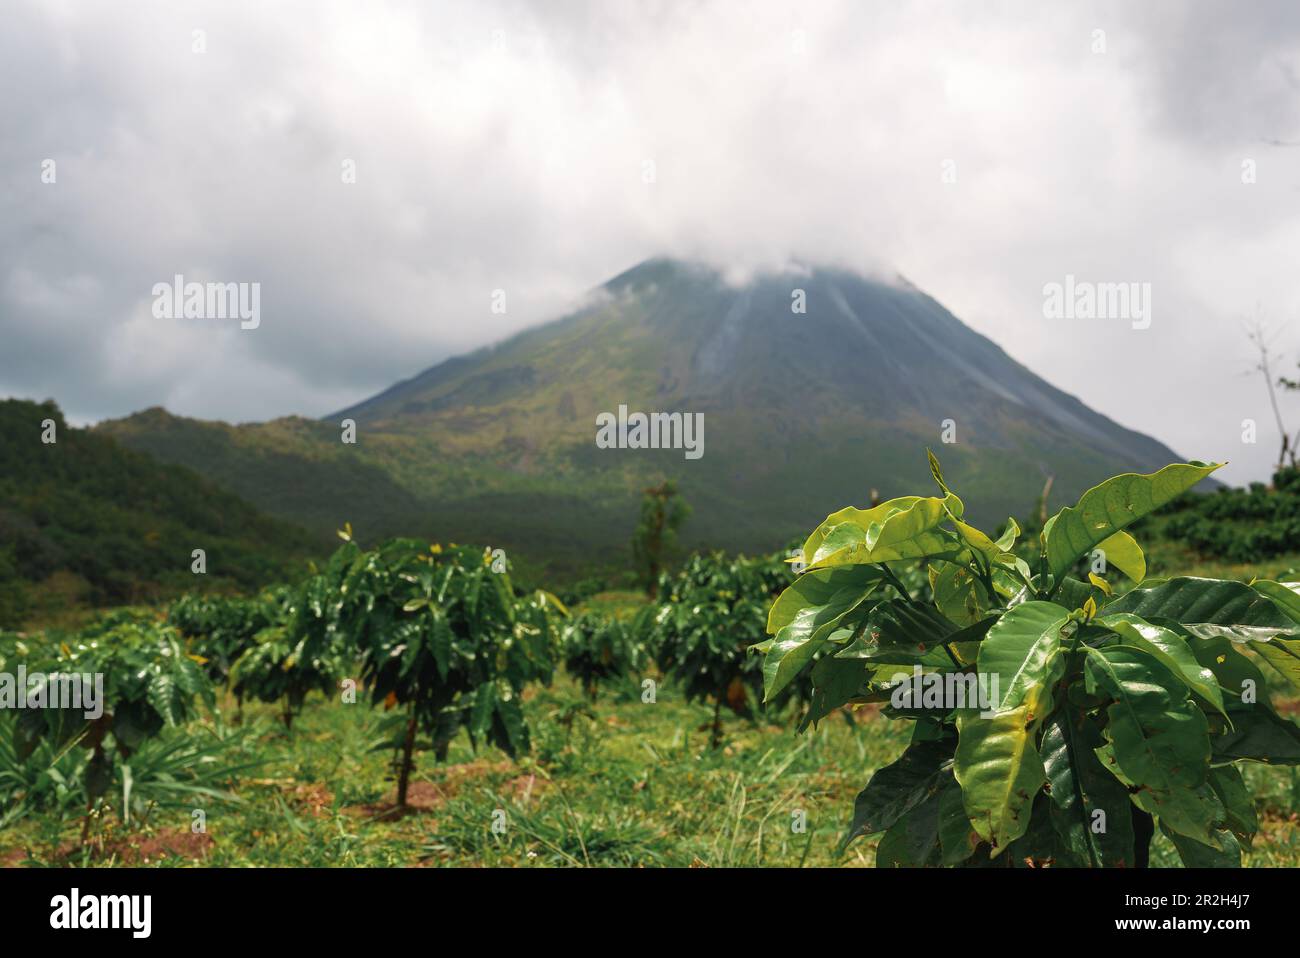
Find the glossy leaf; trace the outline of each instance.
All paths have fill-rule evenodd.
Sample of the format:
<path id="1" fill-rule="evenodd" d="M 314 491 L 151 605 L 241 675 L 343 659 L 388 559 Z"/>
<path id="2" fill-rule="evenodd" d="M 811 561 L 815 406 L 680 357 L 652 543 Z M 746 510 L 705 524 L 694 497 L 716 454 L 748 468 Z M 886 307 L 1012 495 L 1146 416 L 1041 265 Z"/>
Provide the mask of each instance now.
<path id="1" fill-rule="evenodd" d="M 1032 800 L 1046 781 L 1046 774 L 1034 741 L 1029 706 L 1024 705 L 986 719 L 975 712 L 958 717 L 959 740 L 954 759 L 954 773 L 962 789 L 963 803 L 972 827 L 981 839 L 992 846 L 991 855 L 996 857 L 1028 829 Z"/>
<path id="2" fill-rule="evenodd" d="M 945 776 L 952 773 L 952 744 L 949 740 L 923 742 L 910 745 L 896 762 L 877 770 L 855 801 L 853 820 L 840 845 L 841 852 L 854 838 L 886 831 L 924 801 L 938 793 Z"/>
<path id="3" fill-rule="evenodd" d="M 1069 620 L 1069 611 L 1051 602 L 1031 601 L 1017 606 L 1006 613 L 990 628 L 978 650 L 978 672 L 984 676 L 997 678 L 998 699 L 992 704 L 995 711 L 1006 711 L 1025 707 L 1029 721 L 1041 721 L 1050 706 L 1051 689 L 1062 673 L 1065 664 L 1061 654 L 1061 632 Z"/>
<path id="4" fill-rule="evenodd" d="M 798 609 L 786 624 L 780 627 L 773 640 L 766 648 L 763 663 L 764 701 L 770 701 L 797 677 L 821 649 L 846 615 L 863 603 L 879 583 L 879 579 L 864 580 L 860 577 L 839 577 L 848 580 L 832 593 L 824 587 L 835 582 L 836 577 L 814 572 L 800 578 L 807 579 L 817 588 L 805 587 L 800 594 L 805 598 L 815 591 L 818 598 L 825 598 L 821 604 L 808 604 Z M 796 582 L 787 592 L 797 587 Z"/>
<path id="5" fill-rule="evenodd" d="M 1220 464 L 1191 463 L 1172 464 L 1152 474 L 1125 474 L 1111 478 L 1086 492 L 1075 506 L 1064 508 L 1049 520 L 1042 535 L 1049 561 L 1049 571 L 1056 578 L 1071 568 L 1077 560 L 1138 519 L 1172 500 L 1218 469 Z"/>
<path id="6" fill-rule="evenodd" d="M 1134 867 L 1134 839 L 1128 789 L 1103 767 L 1095 752 L 1104 745 L 1100 730 L 1094 720 L 1078 709 L 1062 709 L 1045 724 L 1041 752 L 1050 788 L 1052 823 L 1063 841 L 1080 861 L 1092 867 Z"/>
<path id="7" fill-rule="evenodd" d="M 941 523 L 949 519 L 950 511 L 960 512 L 960 501 L 950 495 L 942 499 L 931 497 L 918 499 L 890 513 L 879 512 L 890 503 L 848 517 L 829 528 L 811 554 L 806 543 L 803 551 L 811 570 L 846 565 L 889 562 L 952 553 L 958 545 L 957 536 L 939 527 Z"/>
<path id="8" fill-rule="evenodd" d="M 1120 531 L 1101 542 L 1096 549 L 1104 554 L 1107 565 L 1115 567 L 1136 584 L 1142 582 L 1146 575 L 1146 563 L 1144 554 L 1137 542 L 1128 532 Z"/>
<path id="9" fill-rule="evenodd" d="M 1279 634 L 1292 635 L 1299 633 L 1300 629 L 1273 601 L 1241 582 L 1193 577 L 1176 577 L 1136 589 L 1118 599 L 1107 608 L 1107 613 L 1130 612 L 1150 622 L 1166 619 L 1177 623 L 1194 635 L 1207 639 L 1221 636 L 1240 642 L 1269 639 Z"/>
<path id="10" fill-rule="evenodd" d="M 1121 644 L 1147 652 L 1155 656 L 1190 688 L 1213 706 L 1218 712 L 1226 714 L 1222 696 L 1215 674 L 1199 662 L 1185 640 L 1174 631 L 1151 623 L 1132 613 L 1118 612 L 1095 619 L 1096 625 L 1120 635 Z"/>
<path id="11" fill-rule="evenodd" d="M 1152 654 L 1120 645 L 1088 650 L 1084 673 L 1089 693 L 1104 693 L 1114 700 L 1106 711 L 1105 743 L 1096 753 L 1102 764 L 1133 791 L 1133 801 L 1150 814 L 1156 815 L 1179 832 L 1213 845 L 1212 825 L 1223 810 L 1208 790 L 1200 791 L 1208 775 L 1210 752 L 1206 717 L 1190 699 L 1185 685 Z"/>

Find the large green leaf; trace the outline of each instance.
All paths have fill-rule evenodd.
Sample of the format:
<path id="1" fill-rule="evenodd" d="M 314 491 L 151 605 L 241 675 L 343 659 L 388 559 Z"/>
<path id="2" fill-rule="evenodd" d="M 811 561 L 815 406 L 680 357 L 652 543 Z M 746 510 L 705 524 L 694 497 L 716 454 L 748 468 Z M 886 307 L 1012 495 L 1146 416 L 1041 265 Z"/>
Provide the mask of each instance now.
<path id="1" fill-rule="evenodd" d="M 1300 765 L 1300 729 L 1292 722 L 1278 715 L 1261 702 L 1246 709 L 1233 711 L 1231 715 L 1233 727 L 1211 738 L 1214 761 L 1250 760 L 1268 764 L 1292 766 Z"/>
<path id="2" fill-rule="evenodd" d="M 1207 639 L 1222 636 L 1238 642 L 1265 641 L 1279 634 L 1290 636 L 1300 632 L 1300 626 L 1289 618 L 1275 602 L 1241 582 L 1192 577 L 1176 577 L 1133 590 L 1107 606 L 1106 613 L 1128 612 L 1135 614 L 1150 622 L 1164 619 L 1175 622 L 1194 635 Z"/>
<path id="3" fill-rule="evenodd" d="M 832 593 L 824 587 L 835 577 L 826 576 L 826 582 L 816 578 L 824 573 L 813 573 L 800 577 L 816 583 L 816 588 L 805 588 L 804 598 L 816 592 L 817 598 L 824 598 L 823 603 L 805 605 L 797 610 L 786 624 L 780 627 L 773 640 L 767 644 L 763 665 L 764 701 L 770 701 L 796 678 L 825 644 L 847 614 L 861 605 L 876 587 L 880 579 L 865 580 L 859 576 L 851 577 Z"/>
<path id="4" fill-rule="evenodd" d="M 832 530 L 847 523 L 852 524 L 865 531 L 875 524 L 881 524 L 890 517 L 909 508 L 922 498 L 917 496 L 909 496 L 892 499 L 866 510 L 847 507 L 829 515 L 807 539 L 802 548 L 803 561 L 810 564 L 812 559 L 821 549 L 826 538 Z"/>
<path id="5" fill-rule="evenodd" d="M 950 518 L 950 510 L 960 512 L 960 501 L 951 495 L 942 499 L 931 497 L 917 499 L 906 506 L 881 518 L 876 513 L 881 507 L 852 515 L 830 528 L 811 554 L 805 544 L 804 555 L 810 570 L 846 565 L 889 562 L 952 553 L 959 544 L 955 534 L 940 528 L 940 524 Z"/>
<path id="6" fill-rule="evenodd" d="M 1097 550 L 1103 553 L 1107 565 L 1117 568 L 1135 583 L 1140 583 L 1146 576 L 1146 563 L 1144 553 L 1136 541 L 1128 532 L 1120 531 L 1109 537 L 1097 545 Z"/>
<path id="7" fill-rule="evenodd" d="M 853 820 L 840 845 L 841 852 L 856 837 L 884 832 L 928 798 L 937 795 L 946 775 L 951 775 L 953 746 L 952 739 L 912 743 L 897 761 L 878 770 L 855 800 Z"/>
<path id="8" fill-rule="evenodd" d="M 956 562 L 937 562 L 931 569 L 931 589 L 937 609 L 947 618 L 959 625 L 969 625 L 981 619 L 989 606 L 989 597 L 974 574 L 963 565 Z"/>
<path id="9" fill-rule="evenodd" d="M 1106 742 L 1096 753 L 1103 765 L 1132 790 L 1132 801 L 1179 832 L 1209 844 L 1217 844 L 1211 830 L 1223 809 L 1209 790 L 1200 791 L 1209 771 L 1210 749 L 1207 720 L 1203 712 L 1190 700 L 1187 688 L 1159 659 L 1147 652 L 1122 646 L 1086 649 L 1085 678 L 1088 693 L 1109 695 L 1114 701 L 1107 709 Z"/>
<path id="10" fill-rule="evenodd" d="M 806 572 L 783 590 L 769 610 L 765 631 L 774 635 L 792 622 L 805 609 L 823 607 L 831 603 L 834 598 L 847 590 L 858 589 L 867 589 L 881 580 L 885 575 L 879 568 L 869 566 L 841 567 Z"/>
<path id="11" fill-rule="evenodd" d="M 1198 638 L 1188 633 L 1187 637 L 1191 650 L 1199 663 L 1212 672 L 1221 691 L 1226 709 L 1231 713 L 1236 709 L 1250 709 L 1254 707 L 1246 700 L 1262 694 L 1265 687 L 1264 675 L 1251 659 L 1239 651 L 1239 647 L 1226 637 L 1220 636 L 1209 639 Z"/>
<path id="12" fill-rule="evenodd" d="M 1095 752 L 1104 745 L 1099 726 L 1081 709 L 1061 709 L 1049 719 L 1044 729 L 1041 752 L 1049 784 L 1052 803 L 1051 820 L 1061 838 L 1077 858 L 1093 867 L 1134 867 L 1134 842 L 1129 794 L 1125 786 L 1102 766 Z"/>
<path id="13" fill-rule="evenodd" d="M 1300 582 L 1281 582 L 1270 580 L 1257 580 L 1251 584 L 1255 590 L 1275 602 L 1292 621 L 1300 624 Z"/>
<path id="14" fill-rule="evenodd" d="M 1226 810 L 1226 824 L 1242 844 L 1249 848 L 1258 829 L 1258 822 L 1253 798 L 1236 766 L 1227 765 L 1210 768 L 1209 783 Z"/>
<path id="15" fill-rule="evenodd" d="M 921 665 L 950 668 L 956 664 L 944 649 L 944 644 L 961 635 L 963 631 L 930 606 L 918 605 L 903 599 L 894 599 L 879 604 L 867 614 L 867 628 L 856 641 L 837 653 L 838 658 L 859 658 L 881 665 Z M 972 632 L 971 639 L 979 638 Z"/>
<path id="16" fill-rule="evenodd" d="M 979 647 L 978 672 L 997 684 L 997 700 L 992 703 L 994 711 L 1008 711 L 1026 706 L 1029 721 L 1040 721 L 1049 711 L 1051 688 L 1063 672 L 1064 660 L 1061 654 L 1061 631 L 1069 620 L 1069 611 L 1051 602 L 1031 601 L 1014 607 L 993 624 Z"/>
<path id="17" fill-rule="evenodd" d="M 973 830 L 965 810 L 961 789 L 955 778 L 950 776 L 943 784 L 939 799 L 937 830 L 941 848 L 941 864 L 954 865 L 969 858 L 980 840 L 978 834 Z"/>
<path id="18" fill-rule="evenodd" d="M 1214 847 L 1195 840 L 1170 829 L 1162 820 L 1160 829 L 1173 843 L 1185 867 L 1190 868 L 1235 868 L 1241 866 L 1241 846 L 1232 831 L 1222 830 L 1216 831 L 1216 839 L 1221 847 Z"/>
<path id="19" fill-rule="evenodd" d="M 1279 637 L 1265 642 L 1256 641 L 1251 643 L 1252 649 L 1294 686 L 1300 689 L 1300 639 L 1287 639 Z"/>
<path id="20" fill-rule="evenodd" d="M 962 789 L 964 806 L 972 827 L 982 840 L 990 844 L 992 856 L 998 856 L 1014 840 L 1024 834 L 1028 826 L 1033 798 L 1046 781 L 1046 773 L 1034 743 L 1033 728 L 1036 721 L 1030 717 L 1028 704 L 987 718 L 975 713 L 965 713 L 958 717 L 959 740 L 954 759 L 954 773 Z"/>
<path id="21" fill-rule="evenodd" d="M 1049 571 L 1057 578 L 1072 567 L 1078 559 L 1138 519 L 1172 500 L 1222 466 L 1193 462 L 1186 464 L 1172 464 L 1150 475 L 1125 474 L 1111 478 L 1086 492 L 1075 506 L 1064 508 L 1049 520 L 1044 529 L 1043 538 L 1049 561 Z"/>
<path id="22" fill-rule="evenodd" d="M 1214 673 L 1199 662 L 1183 637 L 1171 630 L 1151 623 L 1132 613 L 1120 612 L 1106 615 L 1095 620 L 1094 624 L 1120 635 L 1122 645 L 1136 648 L 1154 655 L 1190 688 L 1222 713 L 1226 714 L 1222 695 Z"/>
<path id="23" fill-rule="evenodd" d="M 934 866 L 942 863 L 939 829 L 941 798 L 946 791 L 946 783 L 941 779 L 939 787 L 927 795 L 921 802 L 906 813 L 887 830 L 878 844 L 875 863 L 877 868 L 919 867 Z M 944 777 L 951 782 L 950 770 Z"/>

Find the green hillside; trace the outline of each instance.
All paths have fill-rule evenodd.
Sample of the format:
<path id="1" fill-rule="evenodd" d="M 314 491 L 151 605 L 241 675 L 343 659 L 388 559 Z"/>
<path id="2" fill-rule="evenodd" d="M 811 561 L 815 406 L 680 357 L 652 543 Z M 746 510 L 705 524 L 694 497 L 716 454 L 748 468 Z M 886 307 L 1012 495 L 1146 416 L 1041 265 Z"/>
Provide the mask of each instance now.
<path id="1" fill-rule="evenodd" d="M 165 464 L 93 431 L 70 428 L 54 402 L 0 401 L 0 627 L 14 626 L 31 616 L 59 616 L 75 605 L 101 605 L 143 601 L 183 591 L 250 589 L 298 573 L 302 556 L 326 550 L 305 530 L 261 513 L 240 498 L 183 466 Z M 206 551 L 207 574 L 197 575 L 191 571 L 193 549 Z M 54 420 L 56 442 L 42 443 L 42 422 Z"/>
<path id="2" fill-rule="evenodd" d="M 1111 473 L 1153 470 L 1183 457 L 1153 439 L 1124 428 L 1042 380 L 924 294 L 901 280 L 885 283 L 836 269 L 765 275 L 736 286 L 702 265 L 653 259 L 605 283 L 574 313 L 467 356 L 453 358 L 319 423 L 295 418 L 238 427 L 181 419 L 156 409 L 96 427 L 133 447 L 193 467 L 264 509 L 325 533 L 349 520 L 364 538 L 401 534 L 482 541 L 508 549 L 521 567 L 568 577 L 624 558 L 642 487 L 672 477 L 696 511 L 681 535 L 684 546 L 770 551 L 847 502 L 865 504 L 875 489 L 886 498 L 927 479 L 923 447 L 941 447 L 944 421 L 955 423 L 956 443 L 942 445 L 944 467 L 979 506 L 975 520 L 993 523 L 1031 508 L 1049 475 L 1056 476 L 1051 504 L 1062 505 Z M 596 416 L 624 405 L 633 411 L 703 413 L 704 455 L 689 461 L 681 450 L 596 448 Z M 342 444 L 339 425 L 346 418 L 358 422 L 357 444 Z M 791 310 L 795 289 L 804 291 L 806 313 Z"/>

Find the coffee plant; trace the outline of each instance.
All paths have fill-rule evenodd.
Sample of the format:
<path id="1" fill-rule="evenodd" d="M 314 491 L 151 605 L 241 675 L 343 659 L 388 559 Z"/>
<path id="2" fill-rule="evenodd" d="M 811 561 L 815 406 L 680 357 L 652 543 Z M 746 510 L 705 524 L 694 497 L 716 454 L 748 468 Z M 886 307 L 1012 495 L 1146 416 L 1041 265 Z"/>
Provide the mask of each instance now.
<path id="1" fill-rule="evenodd" d="M 84 709 L 66 708 L 29 709 L 21 712 L 13 728 L 13 758 L 18 764 L 26 760 L 44 743 L 49 746 L 52 763 L 69 748 L 78 745 L 91 753 L 88 762 L 76 766 L 87 805 L 81 840 L 86 842 L 94 813 L 115 783 L 121 788 L 119 811 L 126 822 L 141 809 L 140 796 L 133 795 L 132 763 L 141 747 L 167 729 L 181 727 L 197 715 L 199 704 L 214 707 L 213 689 L 196 657 L 187 653 L 179 632 L 141 613 L 114 613 L 55 648 L 40 650 L 26 663 L 29 673 L 100 676 L 103 684 L 102 712 L 97 718 L 87 718 Z"/>
<path id="2" fill-rule="evenodd" d="M 293 618 L 292 635 L 301 636 L 298 655 L 329 655 L 346 636 L 359 652 L 360 677 L 369 687 L 373 702 L 406 709 L 405 731 L 399 746 L 397 806 L 405 806 L 418 731 L 430 736 L 437 760 L 445 759 L 450 741 L 462 727 L 475 746 L 483 740 L 514 756 L 529 750 L 529 732 L 521 704 L 522 689 L 531 681 L 550 682 L 560 641 L 554 618 L 568 613 L 547 593 L 515 597 L 507 570 L 496 571 L 491 551 L 465 546 L 443 547 L 409 539 L 393 539 L 371 550 L 360 549 L 345 532 L 346 543 L 335 553 L 323 574 L 306 588 L 302 614 Z"/>
<path id="3" fill-rule="evenodd" d="M 291 605 L 289 589 L 269 590 L 261 596 L 252 598 L 193 595 L 183 596 L 171 605 L 168 615 L 168 623 L 176 627 L 185 638 L 190 652 L 205 658 L 204 669 L 214 683 L 225 684 L 237 659 L 254 646 L 258 632 L 282 623 Z"/>
<path id="4" fill-rule="evenodd" d="M 724 706 L 737 715 L 752 719 L 763 698 L 763 661 L 750 650 L 765 638 L 764 627 L 766 606 L 790 584 L 793 572 L 781 555 L 758 558 L 732 557 L 719 553 L 693 555 L 677 574 L 662 574 L 656 590 L 662 601 L 646 623 L 646 642 L 665 675 L 680 684 L 688 701 L 712 701 L 711 743 L 716 747 L 722 740 L 721 710 Z M 791 700 L 805 701 L 808 690 L 806 683 L 785 684 L 773 708 L 781 707 Z"/>
<path id="5" fill-rule="evenodd" d="M 1126 527 L 1184 492 L 1219 467 L 1195 462 L 1171 465 L 1151 475 L 1124 474 L 1105 481 L 1048 520 L 1036 543 L 1017 551 L 1015 522 L 995 539 L 965 522 L 963 502 L 946 486 L 937 461 L 929 457 L 940 496 L 896 498 L 867 510 L 846 508 L 829 516 L 802 545 L 807 569 L 771 606 L 763 671 L 766 698 L 778 696 L 807 672 L 813 684 L 812 719 L 856 703 L 878 703 L 888 717 L 913 722 L 910 744 L 896 762 L 877 771 L 858 797 L 842 848 L 859 836 L 879 835 L 877 865 L 1008 865 L 1145 866 L 1156 826 L 1190 866 L 1236 866 L 1256 831 L 1254 808 L 1237 763 L 1300 764 L 1300 731 L 1268 703 L 1260 660 L 1293 685 L 1300 685 L 1300 584 L 1181 578 L 1145 581 L 1145 557 Z M 918 560 L 928 565 L 933 598 L 919 599 L 896 574 L 900 563 Z M 1137 587 L 1118 597 L 1116 571 Z"/>
<path id="6" fill-rule="evenodd" d="M 599 684 L 619 680 L 640 670 L 648 658 L 644 647 L 637 637 L 637 625 L 616 618 L 588 613 L 571 619 L 563 630 L 563 662 L 566 671 L 580 682 L 585 693 L 592 701 L 596 699 Z"/>

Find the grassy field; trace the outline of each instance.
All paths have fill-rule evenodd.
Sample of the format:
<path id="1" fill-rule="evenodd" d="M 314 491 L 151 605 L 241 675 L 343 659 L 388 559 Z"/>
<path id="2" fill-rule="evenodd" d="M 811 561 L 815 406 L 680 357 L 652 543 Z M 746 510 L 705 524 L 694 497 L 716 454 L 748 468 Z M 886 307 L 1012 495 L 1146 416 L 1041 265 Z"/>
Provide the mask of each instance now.
<path id="1" fill-rule="evenodd" d="M 593 705 L 566 676 L 529 696 L 527 707 L 534 729 L 534 754 L 517 764 L 492 749 L 475 755 L 462 736 L 444 766 L 422 753 L 408 815 L 392 818 L 393 778 L 384 710 L 314 698 L 290 733 L 269 705 L 247 709 L 241 729 L 210 722 L 212 734 L 237 736 L 222 761 L 255 763 L 241 774 L 230 802 L 196 801 L 206 815 L 206 834 L 191 833 L 192 807 L 158 808 L 143 828 L 123 829 L 111 813 L 96 823 L 89 849 L 79 847 L 79 819 L 32 818 L 0 833 L 0 860 L 9 865 L 70 865 L 358 866 L 870 866 L 875 842 L 858 840 L 841 859 L 834 854 L 857 793 L 875 768 L 894 759 L 905 744 L 908 726 L 864 709 L 852 725 L 838 717 L 803 735 L 794 734 L 789 721 L 758 725 L 730 720 L 723 748 L 708 748 L 708 708 L 685 704 L 670 686 L 661 688 L 655 704 L 642 704 L 639 685 L 607 692 Z M 1295 827 L 1300 806 L 1300 770 L 1252 766 L 1246 778 L 1256 798 L 1262 828 L 1246 863 L 1255 866 L 1300 866 L 1300 840 Z M 1158 836 L 1152 864 L 1177 866 L 1174 849 Z M 800 811 L 806 819 L 806 831 L 793 828 Z"/>
<path id="2" fill-rule="evenodd" d="M 835 851 L 852 811 L 853 799 L 875 769 L 896 759 L 906 742 L 911 723 L 890 721 L 871 706 L 858 711 L 852 723 L 838 716 L 799 736 L 792 713 L 768 716 L 758 725 L 731 717 L 722 748 L 709 748 L 710 707 L 686 703 L 672 683 L 659 685 L 655 703 L 642 703 L 641 676 L 630 676 L 589 702 L 573 679 L 561 673 L 550 687 L 525 692 L 534 751 L 516 763 L 493 748 L 474 752 L 464 735 L 457 738 L 445 765 L 421 751 L 407 814 L 394 816 L 393 743 L 402 715 L 378 708 L 312 696 L 291 730 L 284 729 L 276 705 L 248 705 L 237 723 L 235 703 L 225 696 L 216 713 L 199 723 L 199 739 L 213 738 L 212 781 L 228 794 L 158 806 L 145 822 L 124 827 L 112 808 L 94 822 L 89 844 L 82 846 L 79 808 L 35 813 L 0 831 L 0 864 L 11 866 L 102 865 L 323 866 L 871 866 L 876 841 L 859 839 L 842 858 Z M 1243 772 L 1255 799 L 1261 830 L 1243 863 L 1256 867 L 1300 866 L 1300 769 L 1246 765 Z M 610 592 L 591 597 L 580 610 L 627 617 L 645 600 L 634 592 Z M 1157 571 L 1166 575 L 1172 558 L 1186 574 L 1250 578 L 1244 567 L 1197 563 L 1164 551 Z M 1178 867 L 1179 859 L 1167 839 L 1156 833 L 1152 865 Z M 1279 687 L 1271 692 L 1282 714 L 1295 719 L 1300 703 Z M 1254 571 L 1275 576 L 1297 565 L 1297 557 L 1287 556 Z M 192 831 L 196 808 L 204 815 L 206 832 Z"/>

